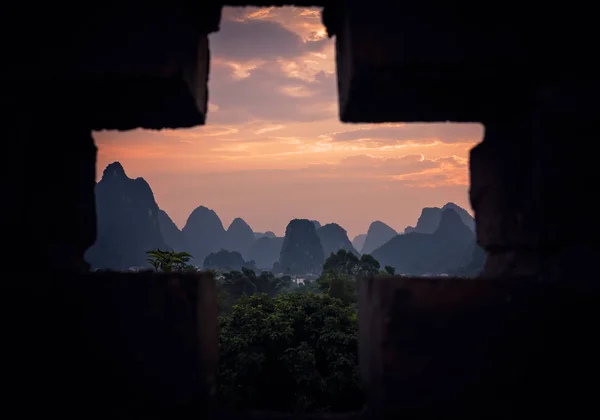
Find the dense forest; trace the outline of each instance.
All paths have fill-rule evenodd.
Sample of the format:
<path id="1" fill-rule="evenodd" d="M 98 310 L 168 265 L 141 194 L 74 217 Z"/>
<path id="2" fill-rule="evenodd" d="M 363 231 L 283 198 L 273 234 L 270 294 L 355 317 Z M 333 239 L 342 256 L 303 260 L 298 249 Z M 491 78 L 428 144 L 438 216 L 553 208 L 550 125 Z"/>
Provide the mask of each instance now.
<path id="1" fill-rule="evenodd" d="M 350 252 L 340 250 L 325 260 L 321 275 L 315 280 L 299 281 L 289 276 L 277 276 L 267 271 L 260 272 L 244 267 L 240 270 L 224 272 L 212 270 L 217 283 L 219 296 L 220 346 L 220 357 L 218 381 L 218 399 L 229 407 L 244 409 L 294 411 L 354 411 L 362 408 L 363 397 L 358 368 L 357 345 L 357 278 L 377 274 L 393 274 L 394 270 L 389 266 L 381 270 L 379 262 L 366 253 L 359 257 Z M 192 255 L 184 252 L 162 251 L 158 249 L 148 252 L 149 260 L 157 271 L 196 270 L 189 262 Z"/>

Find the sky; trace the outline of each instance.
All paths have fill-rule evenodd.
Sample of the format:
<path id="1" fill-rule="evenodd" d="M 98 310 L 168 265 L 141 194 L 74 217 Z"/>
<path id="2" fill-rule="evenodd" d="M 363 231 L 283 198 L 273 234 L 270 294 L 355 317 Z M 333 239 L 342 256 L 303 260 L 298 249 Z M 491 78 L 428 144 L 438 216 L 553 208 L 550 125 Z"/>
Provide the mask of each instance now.
<path id="1" fill-rule="evenodd" d="M 339 224 L 347 230 L 350 237 L 366 232 L 371 221 L 380 220 L 400 232 L 408 225 L 414 225 L 423 207 L 442 206 L 449 200 L 471 211 L 468 199 L 468 152 L 483 136 L 483 127 L 478 124 L 341 124 L 338 117 L 334 39 L 327 38 L 319 9 L 287 8 L 224 8 L 220 32 L 210 35 L 211 61 L 209 88 L 209 111 L 206 125 L 190 129 L 160 130 L 103 131 L 94 133 L 98 149 L 97 177 L 110 162 L 120 161 L 130 178 L 142 177 L 150 184 L 159 207 L 167 212 L 181 229 L 194 208 L 203 205 L 217 212 L 226 229 L 234 218 L 241 217 L 256 231 L 270 230 L 281 236 L 291 218 L 304 218 Z"/>

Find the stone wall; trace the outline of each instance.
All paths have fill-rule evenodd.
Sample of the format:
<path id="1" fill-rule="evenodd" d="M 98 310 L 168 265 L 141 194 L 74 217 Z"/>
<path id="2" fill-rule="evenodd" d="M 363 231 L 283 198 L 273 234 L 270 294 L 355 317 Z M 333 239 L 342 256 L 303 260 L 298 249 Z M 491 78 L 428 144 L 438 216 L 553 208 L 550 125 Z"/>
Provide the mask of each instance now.
<path id="1" fill-rule="evenodd" d="M 56 414 L 64 418 L 121 418 L 176 417 L 193 411 L 200 414 L 209 408 L 207 404 L 214 390 L 217 354 L 217 315 L 214 280 L 207 274 L 98 273 L 84 275 L 54 275 L 35 273 L 4 277 L 1 294 L 2 326 L 2 372 L 4 412 L 19 413 L 19 417 L 28 417 L 43 410 L 46 415 Z"/>
<path id="2" fill-rule="evenodd" d="M 574 279 L 570 282 L 544 282 L 534 278 L 518 278 L 499 280 L 388 277 L 368 279 L 361 283 L 359 307 L 360 363 L 367 390 L 368 410 L 365 418 L 391 419 L 396 418 L 527 419 L 551 416 L 576 418 L 596 410 L 594 393 L 599 367 L 596 355 L 599 349 L 595 332 L 600 288 L 595 280 Z"/>
<path id="3" fill-rule="evenodd" d="M 534 418 L 559 413 L 572 418 L 595 410 L 595 384 L 598 374 L 596 327 L 600 289 L 596 282 L 542 282 L 529 278 L 484 281 L 476 279 L 379 277 L 361 281 L 359 304 L 360 364 L 367 391 L 367 407 L 363 413 L 335 414 L 256 413 L 235 412 L 213 405 L 218 340 L 215 283 L 208 274 L 101 273 L 54 276 L 32 273 L 29 278 L 6 276 L 1 288 L 2 376 L 4 409 L 30 417 L 40 410 L 66 418 L 96 417 L 123 418 L 339 419 L 444 418 Z"/>

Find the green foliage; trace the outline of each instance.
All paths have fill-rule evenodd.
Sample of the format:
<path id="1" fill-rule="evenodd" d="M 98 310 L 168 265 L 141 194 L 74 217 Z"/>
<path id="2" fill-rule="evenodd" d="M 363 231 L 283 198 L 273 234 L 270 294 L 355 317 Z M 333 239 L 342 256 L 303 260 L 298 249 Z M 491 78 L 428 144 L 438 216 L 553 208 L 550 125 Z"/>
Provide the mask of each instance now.
<path id="1" fill-rule="evenodd" d="M 167 250 L 154 249 L 146 252 L 149 258 L 147 260 L 154 268 L 157 271 L 169 272 L 176 271 L 195 271 L 195 267 L 188 263 L 192 257 L 191 254 L 184 252 L 178 252 Z"/>
<path id="2" fill-rule="evenodd" d="M 219 287 L 220 299 L 220 309 L 226 311 L 230 310 L 232 305 L 243 296 L 248 296 L 256 294 L 264 293 L 271 297 L 279 293 L 288 292 L 296 289 L 296 285 L 290 276 L 276 277 L 273 273 L 266 271 L 261 272 L 258 276 L 253 269 L 244 267 L 239 271 L 229 271 L 216 276 Z"/>
<path id="3" fill-rule="evenodd" d="M 224 309 L 230 308 L 234 303 L 244 295 L 251 295 L 257 292 L 257 287 L 243 271 L 233 270 L 235 271 L 224 272 L 219 280 L 220 286 L 226 291 L 228 299 Z"/>
<path id="4" fill-rule="evenodd" d="M 355 277 L 376 275 L 379 273 L 380 263 L 369 254 L 364 254 L 359 258 L 354 254 L 343 249 L 341 249 L 336 253 L 332 253 L 323 264 L 323 272 L 332 271 L 341 275 L 345 275 Z"/>
<path id="5" fill-rule="evenodd" d="M 300 284 L 294 284 L 294 287 L 290 290 L 299 293 L 321 293 L 319 286 L 317 281 L 305 280 Z"/>
<path id="6" fill-rule="evenodd" d="M 331 254 L 324 263 L 321 276 L 313 281 L 306 279 L 298 285 L 289 275 L 277 276 L 268 271 L 258 272 L 251 267 L 243 266 L 239 269 L 223 272 L 211 269 L 216 280 L 220 325 L 220 354 L 218 384 L 218 396 L 224 404 L 233 408 L 291 412 L 314 411 L 353 411 L 362 409 L 363 397 L 358 369 L 357 350 L 357 277 L 382 274 L 394 275 L 394 267 L 387 266 L 381 271 L 379 262 L 369 255 L 358 256 L 344 250 Z M 148 251 L 149 261 L 157 271 L 196 270 L 189 262 L 191 254 L 157 250 Z"/>
<path id="7" fill-rule="evenodd" d="M 341 273 L 331 270 L 330 270 L 323 273 L 319 279 L 316 282 L 320 291 L 327 294 L 332 297 L 339 299 L 345 304 L 351 304 L 357 302 L 357 286 L 356 279 L 345 273 Z"/>
<path id="8" fill-rule="evenodd" d="M 337 253 L 333 253 L 328 257 L 323 266 L 323 273 L 316 282 L 320 291 L 341 300 L 344 304 L 354 304 L 357 300 L 357 278 L 367 276 L 371 276 L 380 274 L 380 263 L 369 254 L 364 254 L 359 258 L 354 254 L 341 248 Z M 386 267 L 386 273 L 388 269 L 394 269 L 391 267 Z"/>
<path id="9" fill-rule="evenodd" d="M 231 313 L 221 316 L 219 383 L 219 395 L 226 404 L 235 407 L 249 409 L 267 409 L 276 411 L 355 410 L 362 406 L 362 398 L 357 361 L 357 334 L 356 313 L 353 308 L 330 296 L 311 293 L 284 293 L 271 298 L 265 294 L 242 297 L 233 307 Z"/>

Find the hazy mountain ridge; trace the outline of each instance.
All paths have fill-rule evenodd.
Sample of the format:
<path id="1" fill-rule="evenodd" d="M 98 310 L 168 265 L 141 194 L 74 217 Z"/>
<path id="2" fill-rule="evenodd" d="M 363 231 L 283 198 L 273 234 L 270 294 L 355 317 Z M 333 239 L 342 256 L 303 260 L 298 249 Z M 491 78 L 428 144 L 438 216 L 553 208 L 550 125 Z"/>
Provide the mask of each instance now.
<path id="1" fill-rule="evenodd" d="M 158 217 L 160 230 L 163 236 L 166 246 L 171 249 L 178 252 L 187 252 L 189 249 L 189 245 L 184 234 L 176 225 L 164 210 L 159 209 L 159 215 Z"/>
<path id="2" fill-rule="evenodd" d="M 301 274 L 320 271 L 323 262 L 331 253 L 343 249 L 358 255 L 362 253 L 372 254 L 381 264 L 395 267 L 398 273 L 419 275 L 426 274 L 476 274 L 481 268 L 485 259 L 485 253 L 475 242 L 473 217 L 465 210 L 453 203 L 446 203 L 443 207 L 424 207 L 414 228 L 408 226 L 401 235 L 382 221 L 372 221 L 366 234 L 356 235 L 351 243 L 345 229 L 336 223 L 321 224 L 316 220 L 294 219 L 287 225 L 285 237 L 277 237 L 272 231 L 254 232 L 248 223 L 240 217 L 234 219 L 226 230 L 216 211 L 200 205 L 191 212 L 184 227 L 180 230 L 166 213 L 158 208 L 150 187 L 142 178 L 132 179 L 127 177 L 121 163 L 115 162 L 105 169 L 101 181 L 95 186 L 98 214 L 98 240 L 85 256 L 94 268 L 126 269 L 133 266 L 146 266 L 146 251 L 157 248 L 188 252 L 193 255 L 193 263 L 200 267 L 210 255 L 206 263 L 212 268 L 223 260 L 236 267 L 247 266 L 253 261 L 257 269 Z"/>
<path id="3" fill-rule="evenodd" d="M 443 207 L 427 207 L 423 208 L 415 227 L 409 226 L 405 228 L 404 233 L 410 233 L 414 232 L 419 233 L 434 233 L 440 224 L 443 212 L 447 209 L 452 209 L 458 214 L 464 224 L 473 232 L 475 232 L 475 221 L 468 211 L 452 202 L 448 202 Z"/>
<path id="4" fill-rule="evenodd" d="M 293 219 L 287 226 L 280 254 L 278 269 L 274 267 L 275 270 L 292 274 L 319 273 L 325 260 L 325 256 L 319 236 L 317 234 L 316 224 L 312 221 L 305 219 Z"/>
<path id="5" fill-rule="evenodd" d="M 475 237 L 471 229 L 464 224 L 459 214 L 450 207 L 443 211 L 438 228 L 432 233 L 411 232 L 403 235 L 398 235 L 374 251 L 371 255 L 383 265 L 393 266 L 398 274 L 421 275 L 425 274 L 436 275 L 454 273 L 472 256 Z"/>
<path id="6" fill-rule="evenodd" d="M 366 235 L 365 241 L 361 251 L 362 253 L 371 254 L 374 250 L 378 248 L 390 240 L 397 235 L 397 232 L 392 228 L 386 224 L 380 221 L 375 221 L 370 224 L 368 231 Z"/>
<path id="7" fill-rule="evenodd" d="M 218 251 L 225 246 L 226 232 L 220 219 L 215 211 L 204 206 L 200 206 L 193 210 L 182 230 L 190 246 L 189 252 L 193 255 L 195 264 L 201 265 L 205 257 L 211 253 Z"/>
<path id="8" fill-rule="evenodd" d="M 352 244 L 356 250 L 360 253 L 362 253 L 362 251 L 367 235 L 368 234 L 358 234 L 353 238 L 352 243 Z"/>
<path id="9" fill-rule="evenodd" d="M 224 248 L 230 251 L 236 251 L 240 253 L 243 258 L 248 258 L 248 254 L 251 247 L 256 240 L 254 232 L 251 228 L 243 219 L 238 217 L 233 220 L 226 232 Z"/>
<path id="10" fill-rule="evenodd" d="M 159 209 L 149 184 L 142 178 L 131 179 L 127 176 L 122 165 L 117 161 L 107 166 L 100 181 L 95 186 L 97 220 L 97 241 L 86 253 L 86 259 L 93 269 L 127 269 L 131 267 L 147 266 L 146 250 L 156 248 L 165 248 L 165 243 L 160 229 L 159 218 Z"/>
<path id="11" fill-rule="evenodd" d="M 359 254 L 350 241 L 347 235 L 347 231 L 339 225 L 335 223 L 329 223 L 317 229 L 316 232 L 321 242 L 326 259 L 331 253 L 337 253 L 338 250 L 343 249 L 359 256 Z"/>

